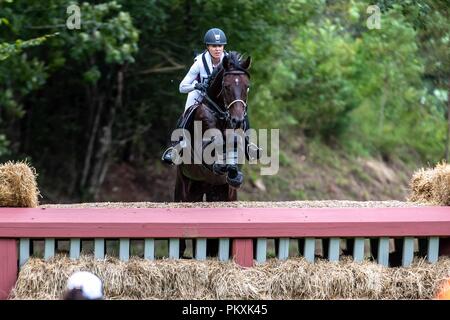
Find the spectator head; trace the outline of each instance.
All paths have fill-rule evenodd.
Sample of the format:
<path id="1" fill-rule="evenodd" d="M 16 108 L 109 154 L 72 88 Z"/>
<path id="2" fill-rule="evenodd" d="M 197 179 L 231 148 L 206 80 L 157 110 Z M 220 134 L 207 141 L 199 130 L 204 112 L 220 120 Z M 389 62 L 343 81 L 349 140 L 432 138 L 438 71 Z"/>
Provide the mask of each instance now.
<path id="1" fill-rule="evenodd" d="M 95 275 L 89 272 L 83 271 L 81 272 L 76 272 L 70 276 L 67 282 L 66 290 L 63 297 L 63 300 L 103 300 L 103 290 L 102 281 Z"/>

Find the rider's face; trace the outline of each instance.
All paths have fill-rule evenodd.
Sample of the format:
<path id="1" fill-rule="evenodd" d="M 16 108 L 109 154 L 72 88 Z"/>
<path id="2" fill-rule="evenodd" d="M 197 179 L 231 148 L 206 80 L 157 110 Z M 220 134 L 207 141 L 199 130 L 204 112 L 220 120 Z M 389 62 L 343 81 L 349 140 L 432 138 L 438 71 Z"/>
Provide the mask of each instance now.
<path id="1" fill-rule="evenodd" d="M 223 54 L 224 46 L 222 45 L 208 45 L 207 48 L 211 56 L 215 59 L 220 59 L 222 52 Z"/>

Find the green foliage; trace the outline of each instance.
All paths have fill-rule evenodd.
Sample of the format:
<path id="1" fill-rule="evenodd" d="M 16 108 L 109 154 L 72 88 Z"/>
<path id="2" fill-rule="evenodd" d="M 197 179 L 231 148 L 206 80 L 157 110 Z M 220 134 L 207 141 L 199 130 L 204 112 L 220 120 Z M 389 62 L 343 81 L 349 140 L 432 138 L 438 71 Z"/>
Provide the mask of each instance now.
<path id="1" fill-rule="evenodd" d="M 424 43 L 416 41 L 419 36 L 413 22 L 408 22 L 408 16 L 404 17 L 402 7 L 394 4 L 391 9 L 383 15 L 383 28 L 374 32 L 369 32 L 363 35 L 358 54 L 357 69 L 364 70 L 357 79 L 358 83 L 356 92 L 360 97 L 362 101 L 360 109 L 353 114 L 353 126 L 346 138 L 364 142 L 366 147 L 372 154 L 376 152 L 386 155 L 395 154 L 407 159 L 410 152 L 419 153 L 424 161 L 435 161 L 443 156 L 446 131 L 444 112 L 445 105 L 434 97 L 427 89 L 427 84 L 424 80 L 424 75 L 429 57 L 420 55 L 420 47 Z M 441 61 L 434 56 L 433 61 Z"/>
<path id="2" fill-rule="evenodd" d="M 0 134 L 0 157 L 11 154 L 8 148 L 9 144 L 9 142 L 4 134 Z"/>
<path id="3" fill-rule="evenodd" d="M 105 62 L 109 64 L 122 64 L 126 62 L 133 63 L 135 60 L 133 55 L 139 50 L 137 44 L 139 37 L 138 30 L 134 27 L 129 13 L 121 11 L 122 6 L 115 1 L 94 5 L 83 3 L 79 10 L 82 12 L 82 27 L 80 31 L 71 31 L 63 33 L 63 37 L 65 41 L 64 45 L 71 47 L 70 54 L 75 60 L 80 61 L 92 56 L 97 52 L 101 52 L 105 54 Z"/>
<path id="4" fill-rule="evenodd" d="M 0 61 L 4 60 L 13 55 L 19 54 L 23 49 L 31 47 L 40 45 L 50 37 L 57 35 L 58 34 L 55 34 L 51 35 L 47 35 L 40 37 L 24 41 L 19 39 L 17 40 L 13 43 L 0 43 Z"/>
<path id="5" fill-rule="evenodd" d="M 115 161 L 133 161 L 145 164 L 149 158 L 157 159 L 183 109 L 186 95 L 179 93 L 178 86 L 193 61 L 193 54 L 204 49 L 202 41 L 204 32 L 211 27 L 223 28 L 228 36 L 227 50 L 237 50 L 252 57 L 249 115 L 253 128 L 279 128 L 284 141 L 289 142 L 290 137 L 304 134 L 316 147 L 317 160 L 331 166 L 337 162 L 327 163 L 328 154 L 321 158 L 320 144 L 324 141 L 353 155 L 382 155 L 388 158 L 393 155 L 406 159 L 413 157 L 432 162 L 440 160 L 444 154 L 447 130 L 448 82 L 450 78 L 450 33 L 447 1 L 419 0 L 378 0 L 381 11 L 381 30 L 366 28 L 368 2 L 363 0 L 341 1 L 310 0 L 256 1 L 238 0 L 176 0 L 96 1 L 80 3 L 81 15 L 81 29 L 69 30 L 66 26 L 68 2 L 62 0 L 36 1 L 9 1 L 1 1 L 0 32 L 0 156 L 10 150 L 12 155 L 22 152 L 36 159 L 37 165 L 48 170 L 50 176 L 63 172 L 73 173 L 73 179 L 79 179 L 87 162 L 85 158 L 91 139 L 93 151 L 101 151 Z M 95 155 L 91 167 L 107 167 L 106 162 Z M 290 165 L 282 149 L 281 164 Z M 109 150 L 102 149 L 110 141 Z M 281 148 L 290 148 L 289 143 Z"/>
<path id="6" fill-rule="evenodd" d="M 289 64 L 289 69 L 295 72 L 295 81 L 291 81 L 292 89 L 284 100 L 287 100 L 287 111 L 295 117 L 299 123 L 309 135 L 318 135 L 325 139 L 329 139 L 332 136 L 341 134 L 348 122 L 348 113 L 357 106 L 354 100 L 352 83 L 355 49 L 350 37 L 338 36 L 343 30 L 333 24 L 328 20 L 324 20 L 321 25 L 309 24 L 300 29 L 298 36 L 293 42 L 291 55 L 284 60 Z"/>
<path id="7" fill-rule="evenodd" d="M 16 39 L 13 43 L 0 41 L 0 90 L 0 107 L 3 117 L 0 117 L 0 126 L 2 125 L 3 119 L 10 120 L 17 118 L 21 118 L 24 114 L 23 107 L 19 99 L 44 84 L 46 75 L 43 69 L 43 64 L 35 59 L 28 61 L 26 54 L 20 55 L 24 49 L 41 45 L 49 38 L 58 35 L 54 34 L 46 35 L 27 40 Z M 9 149 L 10 142 L 7 138 L 5 134 L 0 134 L 0 157 L 6 156 L 11 153 Z M 7 18 L 0 16 L 0 26 L 12 27 Z M 8 3 L 12 3 L 12 0 L 2 1 Z M 11 58 L 6 62 L 7 58 Z"/>

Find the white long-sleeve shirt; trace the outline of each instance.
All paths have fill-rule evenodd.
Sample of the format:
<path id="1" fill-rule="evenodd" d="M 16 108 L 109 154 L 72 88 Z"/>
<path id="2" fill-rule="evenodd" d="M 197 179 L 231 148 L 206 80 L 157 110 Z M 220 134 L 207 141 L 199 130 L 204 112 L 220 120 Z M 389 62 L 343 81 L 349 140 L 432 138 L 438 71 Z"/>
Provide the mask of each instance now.
<path id="1" fill-rule="evenodd" d="M 201 96 L 201 92 L 199 90 L 195 90 L 195 84 L 199 82 L 198 77 L 200 74 L 200 82 L 204 82 L 208 77 L 208 75 L 204 66 L 202 57 L 203 53 L 194 58 L 194 63 L 184 78 L 181 82 L 179 88 L 180 93 L 188 93 L 187 100 L 185 106 L 186 111 L 189 107 L 197 102 Z M 208 66 L 210 72 L 212 73 L 213 69 L 212 57 L 207 50 L 205 53 L 205 59 Z M 220 58 L 220 63 L 224 56 L 223 52 Z"/>

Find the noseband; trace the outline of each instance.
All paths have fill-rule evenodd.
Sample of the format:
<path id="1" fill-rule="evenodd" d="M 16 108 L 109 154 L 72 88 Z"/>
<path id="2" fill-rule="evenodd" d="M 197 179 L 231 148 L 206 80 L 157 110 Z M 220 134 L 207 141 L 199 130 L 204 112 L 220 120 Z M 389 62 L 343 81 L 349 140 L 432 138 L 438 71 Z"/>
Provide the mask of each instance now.
<path id="1" fill-rule="evenodd" d="M 247 105 L 247 104 L 244 100 L 238 99 L 236 99 L 226 106 L 226 109 L 229 110 L 229 109 L 234 103 L 238 102 L 242 102 L 244 106 L 244 107 L 246 111 Z"/>

